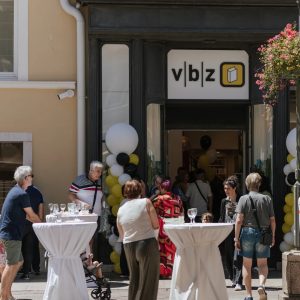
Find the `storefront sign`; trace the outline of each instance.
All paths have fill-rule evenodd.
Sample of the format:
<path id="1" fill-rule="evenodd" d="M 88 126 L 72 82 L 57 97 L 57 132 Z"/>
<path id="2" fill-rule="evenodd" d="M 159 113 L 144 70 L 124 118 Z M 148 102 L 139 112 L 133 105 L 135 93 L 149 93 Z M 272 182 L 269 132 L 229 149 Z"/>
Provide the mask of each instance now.
<path id="1" fill-rule="evenodd" d="M 248 55 L 245 51 L 233 50 L 171 50 L 168 54 L 168 99 L 249 99 L 249 76 Z"/>

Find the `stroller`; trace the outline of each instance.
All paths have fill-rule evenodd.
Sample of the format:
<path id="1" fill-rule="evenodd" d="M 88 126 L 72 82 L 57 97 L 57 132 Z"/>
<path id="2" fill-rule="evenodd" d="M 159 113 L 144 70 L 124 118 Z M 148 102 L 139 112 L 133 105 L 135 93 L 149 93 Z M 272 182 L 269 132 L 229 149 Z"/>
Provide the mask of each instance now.
<path id="1" fill-rule="evenodd" d="M 92 261 L 93 255 L 89 254 L 87 258 L 84 253 L 83 255 L 82 253 L 81 258 L 83 263 L 83 267 L 85 272 L 86 280 L 87 283 L 95 283 L 97 287 L 92 290 L 91 293 L 91 297 L 96 300 L 110 300 L 111 298 L 111 292 L 109 279 L 103 276 L 102 269 L 103 262 L 100 263 L 96 261 Z"/>

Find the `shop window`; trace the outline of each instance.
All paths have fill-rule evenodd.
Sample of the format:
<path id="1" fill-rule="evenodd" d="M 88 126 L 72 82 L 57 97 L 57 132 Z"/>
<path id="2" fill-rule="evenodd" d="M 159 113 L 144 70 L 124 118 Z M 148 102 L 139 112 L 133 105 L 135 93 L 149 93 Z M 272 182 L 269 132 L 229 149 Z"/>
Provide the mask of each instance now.
<path id="1" fill-rule="evenodd" d="M 129 123 L 129 49 L 127 45 L 121 44 L 104 44 L 101 50 L 102 78 L 102 141 L 103 139 L 102 148 L 103 151 L 102 158 L 104 162 L 109 153 L 104 142 L 107 130 L 113 125 L 117 123 Z"/>
<path id="2" fill-rule="evenodd" d="M 269 183 L 272 183 L 273 179 L 272 178 L 273 174 L 272 170 L 273 168 L 272 164 L 273 140 L 273 112 L 271 107 L 266 108 L 264 104 L 253 106 L 253 162 L 257 171 L 262 172 L 267 178 Z"/>
<path id="3" fill-rule="evenodd" d="M 0 80 L 28 80 L 28 0 L 0 0 Z"/>
<path id="4" fill-rule="evenodd" d="M 151 181 L 155 174 L 162 174 L 161 147 L 161 109 L 160 111 L 161 106 L 158 104 L 149 104 L 147 107 L 147 169 L 147 173 L 148 185 L 151 186 Z"/>
<path id="5" fill-rule="evenodd" d="M 16 168 L 21 165 L 32 165 L 32 135 L 29 133 L 0 133 L 0 207 L 2 207 L 3 202 L 7 194 L 11 187 L 15 184 L 13 178 L 14 173 Z"/>

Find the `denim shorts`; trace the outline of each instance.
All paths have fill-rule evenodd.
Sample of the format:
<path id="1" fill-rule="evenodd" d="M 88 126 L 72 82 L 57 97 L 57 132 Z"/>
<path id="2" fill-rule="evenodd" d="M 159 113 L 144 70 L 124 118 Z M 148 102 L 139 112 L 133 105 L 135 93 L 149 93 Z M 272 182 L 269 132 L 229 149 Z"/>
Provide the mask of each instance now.
<path id="1" fill-rule="evenodd" d="M 241 233 L 240 240 L 241 246 L 241 250 L 240 255 L 247 258 L 269 258 L 270 256 L 270 246 L 264 245 L 259 242 L 260 241 L 261 233 L 259 229 L 258 228 L 248 227 L 243 227 Z"/>

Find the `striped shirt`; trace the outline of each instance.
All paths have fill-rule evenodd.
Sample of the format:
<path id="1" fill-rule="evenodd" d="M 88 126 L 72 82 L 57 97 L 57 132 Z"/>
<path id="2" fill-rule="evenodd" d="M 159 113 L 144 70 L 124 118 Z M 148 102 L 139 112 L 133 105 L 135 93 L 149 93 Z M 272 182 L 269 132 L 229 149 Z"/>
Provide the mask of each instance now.
<path id="1" fill-rule="evenodd" d="M 95 203 L 93 212 L 99 216 L 101 215 L 101 202 L 103 194 L 102 191 L 101 182 L 101 178 L 96 182 L 91 181 L 87 176 L 88 175 L 80 175 L 73 181 L 69 189 L 70 192 L 74 193 L 79 200 L 86 203 L 90 205 L 91 209 L 93 205 L 94 196 L 96 188 L 97 188 L 97 195 Z"/>

